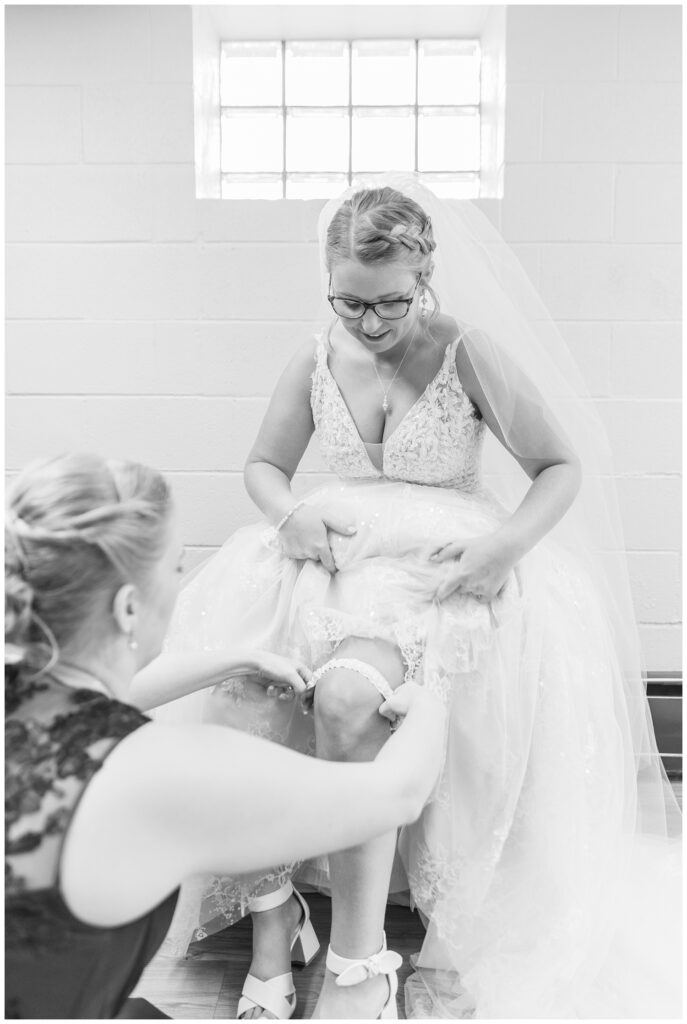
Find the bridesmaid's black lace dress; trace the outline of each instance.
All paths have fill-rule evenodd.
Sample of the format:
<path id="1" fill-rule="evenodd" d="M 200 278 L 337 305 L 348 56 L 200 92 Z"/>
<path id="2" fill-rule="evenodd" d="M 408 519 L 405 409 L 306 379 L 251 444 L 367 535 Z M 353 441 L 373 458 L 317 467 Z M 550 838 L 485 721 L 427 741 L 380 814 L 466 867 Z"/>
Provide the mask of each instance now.
<path id="1" fill-rule="evenodd" d="M 94 927 L 79 920 L 68 909 L 60 893 L 59 877 L 62 846 L 73 814 L 86 785 L 118 742 L 150 719 L 134 708 L 87 689 L 72 689 L 50 678 L 27 684 L 10 675 L 6 680 L 6 816 L 5 833 L 6 917 L 6 1018 L 67 1019 L 166 1016 L 143 1000 L 128 1000 L 146 965 L 155 954 L 169 927 L 177 897 L 176 891 L 146 915 L 119 927 Z"/>

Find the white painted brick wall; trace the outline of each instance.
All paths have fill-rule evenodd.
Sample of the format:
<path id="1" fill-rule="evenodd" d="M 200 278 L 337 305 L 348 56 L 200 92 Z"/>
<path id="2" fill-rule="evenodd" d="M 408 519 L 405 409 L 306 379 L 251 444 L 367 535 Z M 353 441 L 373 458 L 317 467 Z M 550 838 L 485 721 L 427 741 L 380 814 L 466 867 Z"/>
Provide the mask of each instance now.
<path id="1" fill-rule="evenodd" d="M 147 460 L 169 472 L 181 511 L 191 566 L 204 559 L 235 529 L 256 519 L 242 486 L 241 467 L 281 367 L 306 336 L 318 285 L 315 243 L 319 202 L 293 204 L 198 201 L 194 198 L 191 19 L 189 6 L 11 6 L 6 11 L 7 459 L 10 472 L 36 456 L 76 447 Z M 676 668 L 680 663 L 679 495 L 681 10 L 678 6 L 509 5 L 505 200 L 487 204 L 487 213 L 502 229 L 559 323 L 608 426 L 619 472 L 619 492 L 643 644 L 649 668 Z M 299 492 L 321 480 L 319 457 L 309 450 L 295 486 Z"/>
<path id="2" fill-rule="evenodd" d="M 19 86 L 8 85 L 5 96 L 6 163 L 53 165 L 79 163 L 82 154 L 81 137 L 81 89 L 69 86 Z"/>

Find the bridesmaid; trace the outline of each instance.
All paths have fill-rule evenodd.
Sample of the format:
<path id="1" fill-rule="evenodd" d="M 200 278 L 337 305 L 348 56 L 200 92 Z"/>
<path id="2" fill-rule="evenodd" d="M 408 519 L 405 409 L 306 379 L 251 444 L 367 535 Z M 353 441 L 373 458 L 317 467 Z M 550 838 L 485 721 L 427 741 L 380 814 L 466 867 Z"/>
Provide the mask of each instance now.
<path id="1" fill-rule="evenodd" d="M 9 490 L 6 532 L 6 1017 L 11 1018 L 100 1018 L 165 1016 L 140 1000 L 133 1008 L 126 1000 L 167 932 L 181 881 L 200 872 L 243 873 L 357 844 L 417 818 L 437 778 L 444 725 L 438 703 L 425 691 L 407 684 L 380 707 L 383 716 L 403 723 L 372 763 L 340 764 L 310 758 L 260 739 L 212 725 L 171 726 L 151 721 L 130 703 L 132 677 L 158 654 L 179 588 L 182 548 L 170 493 L 161 475 L 145 466 L 74 454 L 38 463 L 21 473 Z M 254 653 L 210 654 L 200 668 L 178 662 L 165 683 L 159 673 L 138 683 L 143 704 L 168 699 L 239 671 L 260 672 L 285 694 L 304 687 L 302 675 L 283 659 Z M 304 908 L 295 930 L 294 955 L 311 956 L 318 946 Z M 288 974 L 281 1000 L 293 1013 L 296 997 Z"/>

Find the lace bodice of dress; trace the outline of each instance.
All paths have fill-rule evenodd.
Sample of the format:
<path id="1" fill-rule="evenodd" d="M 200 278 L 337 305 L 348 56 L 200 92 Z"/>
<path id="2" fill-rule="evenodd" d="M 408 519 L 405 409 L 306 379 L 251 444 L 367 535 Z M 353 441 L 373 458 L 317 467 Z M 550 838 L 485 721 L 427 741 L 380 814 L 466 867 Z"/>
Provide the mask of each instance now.
<path id="1" fill-rule="evenodd" d="M 314 371 L 312 375 L 311 403 L 316 434 L 323 459 L 330 470 L 343 479 L 380 478 L 465 490 L 474 490 L 480 485 L 480 458 L 485 426 L 476 409 L 462 387 L 456 368 L 456 350 L 459 338 L 448 344 L 440 370 L 382 446 L 382 471 L 373 463 L 328 365 L 326 339 L 318 335 Z"/>

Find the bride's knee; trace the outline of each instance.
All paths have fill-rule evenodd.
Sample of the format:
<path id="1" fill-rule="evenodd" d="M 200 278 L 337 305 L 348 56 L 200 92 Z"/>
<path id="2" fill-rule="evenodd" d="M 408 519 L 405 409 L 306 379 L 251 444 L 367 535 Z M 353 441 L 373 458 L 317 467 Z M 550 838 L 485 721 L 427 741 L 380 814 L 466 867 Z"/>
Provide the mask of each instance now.
<path id="1" fill-rule="evenodd" d="M 324 674 L 317 683 L 314 704 L 315 720 L 317 729 L 332 737 L 353 739 L 367 734 L 380 717 L 377 713 L 382 699 L 370 682 L 353 672 L 347 670 L 337 669 Z"/>

